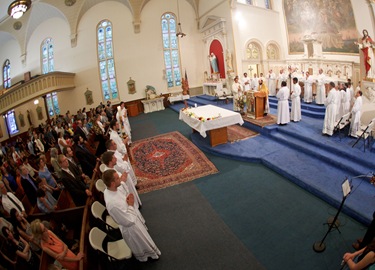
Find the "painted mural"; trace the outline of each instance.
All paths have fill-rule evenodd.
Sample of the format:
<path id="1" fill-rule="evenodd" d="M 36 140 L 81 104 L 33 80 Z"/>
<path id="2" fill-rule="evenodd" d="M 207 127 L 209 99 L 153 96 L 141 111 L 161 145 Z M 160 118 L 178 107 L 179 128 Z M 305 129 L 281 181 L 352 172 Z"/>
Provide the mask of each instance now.
<path id="1" fill-rule="evenodd" d="M 358 47 L 353 43 L 358 40 L 359 35 L 356 26 L 352 6 L 350 0 L 316 0 L 312 1 L 302 0 L 284 0 L 284 9 L 287 27 L 289 52 L 293 54 L 303 53 L 303 45 L 302 40 L 307 39 L 314 38 L 322 42 L 323 52 L 332 53 L 358 53 Z"/>

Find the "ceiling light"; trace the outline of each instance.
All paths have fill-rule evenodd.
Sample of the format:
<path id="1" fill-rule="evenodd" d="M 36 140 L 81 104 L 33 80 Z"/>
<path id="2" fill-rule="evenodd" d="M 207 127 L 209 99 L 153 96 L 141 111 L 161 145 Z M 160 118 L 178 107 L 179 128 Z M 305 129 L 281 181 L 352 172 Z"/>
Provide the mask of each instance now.
<path id="1" fill-rule="evenodd" d="M 15 19 L 17 19 L 21 18 L 24 13 L 31 7 L 31 0 L 16 0 L 11 3 L 8 8 L 8 14 Z"/>

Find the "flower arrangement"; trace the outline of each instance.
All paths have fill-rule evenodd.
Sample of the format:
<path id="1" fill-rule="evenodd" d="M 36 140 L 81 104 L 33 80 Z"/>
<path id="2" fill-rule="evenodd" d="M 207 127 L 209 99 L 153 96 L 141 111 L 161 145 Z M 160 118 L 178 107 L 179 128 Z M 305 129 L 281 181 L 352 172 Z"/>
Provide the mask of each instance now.
<path id="1" fill-rule="evenodd" d="M 241 95 L 240 97 L 239 95 L 239 98 L 235 100 L 236 104 L 236 106 L 242 110 L 244 109 L 246 102 L 246 97 L 245 95 Z"/>
<path id="2" fill-rule="evenodd" d="M 188 116 L 192 118 L 194 118 L 202 122 L 204 122 L 216 119 L 221 118 L 221 115 L 219 114 L 216 116 L 214 116 L 206 118 L 199 116 L 197 116 L 194 112 L 190 111 L 190 108 L 183 108 L 180 110 Z"/>

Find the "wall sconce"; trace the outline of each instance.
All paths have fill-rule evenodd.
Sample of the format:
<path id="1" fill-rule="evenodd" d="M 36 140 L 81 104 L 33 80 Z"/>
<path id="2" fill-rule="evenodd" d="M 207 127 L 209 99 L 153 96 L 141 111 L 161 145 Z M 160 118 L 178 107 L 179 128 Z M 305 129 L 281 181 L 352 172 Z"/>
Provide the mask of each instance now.
<path id="1" fill-rule="evenodd" d="M 35 105 L 38 105 L 39 104 L 39 100 L 37 99 L 35 99 L 34 102 Z"/>

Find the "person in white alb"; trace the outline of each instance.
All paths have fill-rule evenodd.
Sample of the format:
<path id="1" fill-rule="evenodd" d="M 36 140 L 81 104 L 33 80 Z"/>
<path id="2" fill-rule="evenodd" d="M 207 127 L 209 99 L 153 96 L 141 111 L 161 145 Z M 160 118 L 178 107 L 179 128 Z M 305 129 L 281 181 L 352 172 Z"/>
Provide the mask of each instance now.
<path id="1" fill-rule="evenodd" d="M 298 84 L 298 80 L 299 79 L 295 78 L 293 80 L 294 85 L 293 90 L 291 94 L 292 105 L 291 112 L 291 121 L 297 122 L 301 120 L 301 103 L 300 99 L 301 89 L 300 85 Z"/>
<path id="2" fill-rule="evenodd" d="M 319 75 L 318 73 L 316 81 L 317 83 L 316 104 L 321 105 L 325 104 L 326 95 L 325 82 L 325 74 L 323 73 L 323 69 L 320 68 L 319 71 Z"/>
<path id="3" fill-rule="evenodd" d="M 362 103 L 363 105 L 362 96 L 362 91 L 358 90 L 360 91 L 357 91 L 355 96 L 356 98 L 356 100 L 352 108 L 351 113 L 351 118 L 350 133 L 349 135 L 353 137 L 357 137 L 356 132 L 359 130 L 360 126 L 360 122 Z"/>
<path id="4" fill-rule="evenodd" d="M 305 77 L 303 80 L 304 84 L 304 102 L 307 103 L 311 103 L 313 98 L 312 91 L 312 85 L 314 82 L 314 80 L 312 76 L 310 76 L 309 72 L 306 72 Z"/>
<path id="5" fill-rule="evenodd" d="M 119 128 L 119 124 L 117 120 L 113 119 L 110 123 L 109 131 L 110 139 L 114 141 L 115 142 L 117 146 L 117 150 L 123 155 L 127 154 L 126 144 L 128 143 L 128 137 L 126 138 L 122 138 L 118 133 L 120 126 Z"/>
<path id="6" fill-rule="evenodd" d="M 233 100 L 233 110 L 236 111 L 240 111 L 240 109 L 237 102 L 236 102 L 243 94 L 243 90 L 242 86 L 239 82 L 239 79 L 237 75 L 234 79 L 234 82 L 232 86 Z"/>
<path id="7" fill-rule="evenodd" d="M 259 78 L 258 78 L 256 73 L 254 73 L 254 75 L 252 79 L 251 80 L 251 89 L 256 91 L 258 89 L 259 85 Z"/>
<path id="8" fill-rule="evenodd" d="M 336 113 L 338 101 L 337 100 L 339 97 L 338 92 L 335 87 L 335 84 L 332 82 L 330 82 L 330 90 L 326 99 L 325 103 L 326 109 L 323 127 L 322 133 L 327 135 L 332 136 L 334 130 L 336 118 Z"/>
<path id="9" fill-rule="evenodd" d="M 249 78 L 247 73 L 242 74 L 245 76 L 241 79 L 241 80 L 243 87 L 244 91 L 249 91 L 250 89 L 251 83 L 251 79 Z"/>
<path id="10" fill-rule="evenodd" d="M 121 133 L 126 133 L 129 139 L 129 142 L 127 143 L 131 144 L 131 129 L 130 124 L 128 119 L 127 110 L 125 107 L 125 103 L 123 102 L 121 102 L 119 106 L 117 108 L 116 118 L 119 123 L 121 124 L 122 128 Z"/>
<path id="11" fill-rule="evenodd" d="M 276 76 L 272 69 L 270 69 L 266 79 L 267 79 L 268 88 L 269 92 L 269 96 L 275 96 L 276 94 Z"/>
<path id="12" fill-rule="evenodd" d="M 290 122 L 289 103 L 288 98 L 289 100 L 289 91 L 287 87 L 286 86 L 286 82 L 282 82 L 282 87 L 278 92 L 276 96 L 278 100 L 277 113 L 277 124 L 282 125 L 284 125 Z"/>
<path id="13" fill-rule="evenodd" d="M 137 214 L 134 206 L 135 202 L 134 196 L 132 193 L 126 194 L 123 189 L 122 179 L 121 179 L 116 171 L 111 168 L 103 173 L 102 178 L 107 187 L 104 192 L 104 198 L 108 212 L 114 220 L 118 224 L 123 237 L 136 259 L 142 262 L 146 262 L 150 256 L 153 259 L 158 259 L 161 254 L 160 250 L 159 250 L 149 234 L 145 225 Z"/>
<path id="14" fill-rule="evenodd" d="M 276 88 L 277 91 L 282 87 L 281 84 L 283 81 L 287 82 L 288 76 L 284 71 L 284 69 L 281 69 L 279 72 L 277 79 L 277 83 Z"/>

